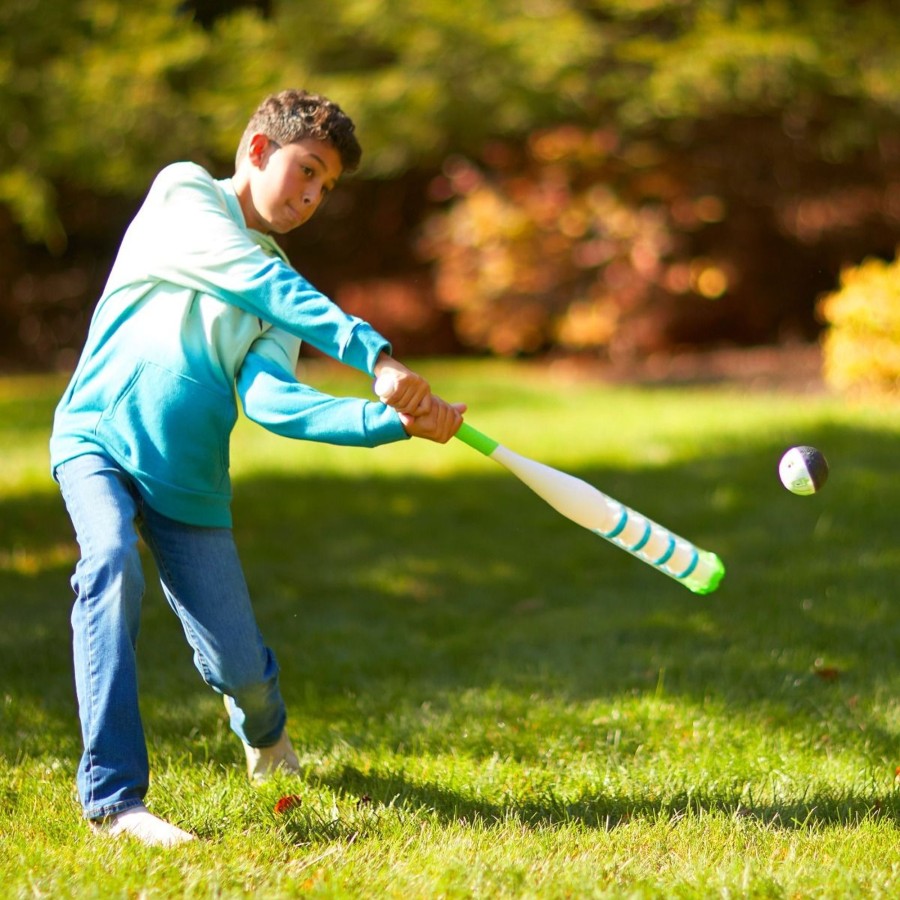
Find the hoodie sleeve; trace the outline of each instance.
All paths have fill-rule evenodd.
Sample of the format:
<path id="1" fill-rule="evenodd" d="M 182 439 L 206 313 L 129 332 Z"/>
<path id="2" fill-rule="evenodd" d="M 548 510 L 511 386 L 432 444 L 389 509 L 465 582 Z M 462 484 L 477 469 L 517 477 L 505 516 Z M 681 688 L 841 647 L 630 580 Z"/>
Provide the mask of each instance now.
<path id="1" fill-rule="evenodd" d="M 318 391 L 297 381 L 293 374 L 296 365 L 299 342 L 290 335 L 277 329 L 272 329 L 255 341 L 247 355 L 238 374 L 237 389 L 247 418 L 284 437 L 349 446 L 372 447 L 409 438 L 396 412 L 383 403 L 353 398 L 338 398 Z"/>
<path id="2" fill-rule="evenodd" d="M 290 266 L 274 240 L 245 228 L 236 197 L 230 197 L 202 167 L 189 163 L 178 163 L 164 169 L 155 181 L 144 204 L 125 235 L 107 290 L 138 281 L 168 282 L 215 297 L 305 340 L 322 352 L 354 368 L 371 374 L 380 352 L 390 352 L 390 343 L 365 321 L 345 313 Z"/>

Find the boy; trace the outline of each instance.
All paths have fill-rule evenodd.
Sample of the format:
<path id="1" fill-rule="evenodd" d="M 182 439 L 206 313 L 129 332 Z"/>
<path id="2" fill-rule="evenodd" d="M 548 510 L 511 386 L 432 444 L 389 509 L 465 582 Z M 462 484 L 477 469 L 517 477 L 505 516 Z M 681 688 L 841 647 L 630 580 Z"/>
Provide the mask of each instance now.
<path id="1" fill-rule="evenodd" d="M 57 408 L 51 440 L 51 462 L 82 552 L 71 582 L 76 595 L 72 616 L 75 678 L 84 748 L 77 779 L 84 815 L 97 831 L 134 836 L 148 844 L 171 846 L 194 837 L 150 813 L 143 804 L 149 776 L 146 746 L 138 707 L 135 650 L 144 580 L 138 549 L 138 531 L 154 557 L 165 596 L 180 619 L 203 680 L 224 697 L 232 728 L 244 744 L 250 778 L 259 781 L 276 768 L 299 770 L 286 730 L 276 659 L 259 634 L 232 536 L 228 444 L 237 415 L 235 388 L 248 418 L 286 437 L 370 447 L 415 436 L 446 443 L 459 427 L 464 409 L 433 396 L 425 380 L 391 358 L 389 344 L 365 322 L 345 314 L 290 267 L 271 234 L 283 234 L 308 221 L 343 172 L 355 170 L 361 153 L 351 120 L 327 98 L 287 90 L 266 99 L 252 117 L 239 145 L 234 178 L 218 181 L 198 166 L 180 162 L 161 171 L 126 234 L 94 314 L 81 359 Z M 294 378 L 301 338 L 348 365 L 379 378 L 383 402 L 327 397 Z"/>

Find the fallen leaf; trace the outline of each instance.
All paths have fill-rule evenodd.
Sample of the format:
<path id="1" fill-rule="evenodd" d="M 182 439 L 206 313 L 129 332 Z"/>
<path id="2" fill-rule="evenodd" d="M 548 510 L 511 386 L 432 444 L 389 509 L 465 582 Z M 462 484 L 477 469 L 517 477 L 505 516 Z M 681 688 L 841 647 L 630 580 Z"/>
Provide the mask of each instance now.
<path id="1" fill-rule="evenodd" d="M 302 801 L 300 796 L 296 795 L 284 795 L 276 803 L 274 807 L 274 811 L 277 816 L 285 813 L 291 809 L 300 805 Z"/>
<path id="2" fill-rule="evenodd" d="M 836 681 L 842 674 L 841 670 L 835 667 L 821 667 L 813 670 L 816 676 L 825 681 Z"/>

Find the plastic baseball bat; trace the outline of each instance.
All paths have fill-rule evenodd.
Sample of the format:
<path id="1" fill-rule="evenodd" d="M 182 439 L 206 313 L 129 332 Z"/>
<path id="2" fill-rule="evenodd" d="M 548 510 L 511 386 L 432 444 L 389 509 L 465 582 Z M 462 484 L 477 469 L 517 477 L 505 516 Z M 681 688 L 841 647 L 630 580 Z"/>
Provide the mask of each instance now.
<path id="1" fill-rule="evenodd" d="M 724 565 L 716 554 L 698 548 L 688 541 L 603 493 L 583 480 L 515 453 L 464 422 L 455 435 L 458 439 L 506 468 L 561 514 L 678 581 L 697 594 L 709 594 L 717 588 L 724 574 Z"/>

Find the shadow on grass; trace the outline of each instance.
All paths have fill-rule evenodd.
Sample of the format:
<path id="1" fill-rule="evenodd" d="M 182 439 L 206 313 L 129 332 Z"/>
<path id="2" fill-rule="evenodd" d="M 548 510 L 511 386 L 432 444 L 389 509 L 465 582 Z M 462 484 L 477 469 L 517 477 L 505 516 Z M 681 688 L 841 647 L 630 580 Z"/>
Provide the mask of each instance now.
<path id="1" fill-rule="evenodd" d="M 900 797 L 896 792 L 846 796 L 831 794 L 807 795 L 798 800 L 787 800 L 783 803 L 758 803 L 740 793 L 712 795 L 696 791 L 676 793 L 664 800 L 584 794 L 570 799 L 564 799 L 549 791 L 512 797 L 503 803 L 489 802 L 432 782 L 416 783 L 398 774 L 384 776 L 345 767 L 340 773 L 321 782 L 343 797 L 356 797 L 356 809 L 395 810 L 412 814 L 422 813 L 435 817 L 443 824 L 481 824 L 489 827 L 501 823 L 516 822 L 531 827 L 574 825 L 594 829 L 611 830 L 628 824 L 632 819 L 663 820 L 675 825 L 681 820 L 713 814 L 756 822 L 773 829 L 814 829 L 821 826 L 856 825 L 865 820 L 900 823 Z M 295 826 L 297 840 L 309 838 L 325 825 L 312 816 Z M 328 827 L 352 833 L 358 825 L 348 818 L 346 822 L 331 820 Z"/>
<path id="2" fill-rule="evenodd" d="M 693 462 L 640 471 L 597 469 L 572 472 L 724 558 L 729 573 L 717 594 L 702 598 L 554 513 L 517 481 L 486 462 L 484 473 L 446 478 L 267 476 L 244 479 L 236 485 L 236 532 L 262 629 L 281 660 L 284 689 L 299 728 L 316 740 L 329 740 L 328 723 L 338 722 L 358 745 L 428 744 L 418 712 L 434 702 L 452 722 L 459 699 L 489 689 L 500 710 L 525 711 L 535 695 L 563 707 L 647 695 L 714 705 L 728 715 L 760 710 L 777 727 L 791 723 L 813 731 L 824 719 L 850 736 L 864 732 L 869 755 L 893 759 L 897 735 L 867 711 L 872 699 L 900 691 L 896 660 L 900 629 L 893 602 L 900 579 L 900 550 L 896 538 L 900 484 L 894 476 L 899 441 L 882 433 L 825 427 L 803 439 L 824 449 L 832 463 L 831 481 L 819 497 L 793 498 L 778 485 L 774 467 L 784 447 L 762 444 Z M 68 618 L 74 549 L 61 501 L 54 493 L 0 502 L 0 545 L 6 554 L 1 573 L 0 681 L 4 693 L 42 710 L 42 733 L 14 742 L 18 752 L 39 754 L 49 735 L 77 737 L 71 686 Z M 675 817 L 695 807 L 751 815 L 767 822 L 842 821 L 877 810 L 896 819 L 896 798 L 806 798 L 801 804 L 743 809 L 737 799 L 684 797 L 667 803 L 584 797 L 564 804 L 544 795 L 518 801 L 515 810 L 526 822 L 577 819 L 598 828 L 647 812 Z M 166 707 L 165 727 L 186 736 L 198 725 L 197 697 L 204 694 L 177 625 L 154 587 L 147 597 L 140 647 L 142 688 L 152 710 Z M 509 809 L 466 798 L 438 785 L 397 784 L 347 770 L 332 787 L 436 809 L 448 817 L 501 819 Z M 501 739 L 487 733 L 467 748 L 490 757 Z M 534 741 L 514 748 L 521 757 L 541 753 Z"/>

